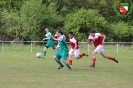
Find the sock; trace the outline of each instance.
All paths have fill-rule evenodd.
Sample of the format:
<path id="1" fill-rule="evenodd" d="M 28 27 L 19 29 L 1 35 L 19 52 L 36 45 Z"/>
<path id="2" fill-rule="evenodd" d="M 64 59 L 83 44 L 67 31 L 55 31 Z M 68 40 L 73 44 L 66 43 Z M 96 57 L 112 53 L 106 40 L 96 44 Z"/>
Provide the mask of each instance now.
<path id="1" fill-rule="evenodd" d="M 78 56 L 81 58 L 86 55 L 85 54 L 85 53 L 83 53 Z"/>
<path id="2" fill-rule="evenodd" d="M 69 59 L 69 63 L 72 67 L 72 59 Z"/>
<path id="3" fill-rule="evenodd" d="M 114 57 L 108 56 L 108 60 L 109 59 L 114 61 L 116 59 Z"/>
<path id="4" fill-rule="evenodd" d="M 56 61 L 60 66 L 64 66 L 63 65 L 60 61 L 61 60 L 56 60 Z"/>
<path id="5" fill-rule="evenodd" d="M 93 58 L 92 61 L 92 65 L 95 66 L 96 58 Z"/>
<path id="6" fill-rule="evenodd" d="M 46 51 L 44 51 L 44 56 L 46 56 Z"/>
<path id="7" fill-rule="evenodd" d="M 71 67 L 67 62 L 66 65 L 70 70 L 71 68 Z"/>

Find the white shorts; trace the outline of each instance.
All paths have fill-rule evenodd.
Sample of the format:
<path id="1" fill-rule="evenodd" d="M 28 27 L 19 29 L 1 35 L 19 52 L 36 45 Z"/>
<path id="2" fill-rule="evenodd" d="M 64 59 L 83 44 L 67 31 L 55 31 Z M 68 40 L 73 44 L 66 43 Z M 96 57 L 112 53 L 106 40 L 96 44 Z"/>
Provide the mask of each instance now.
<path id="1" fill-rule="evenodd" d="M 73 49 L 71 48 L 69 52 L 69 54 L 73 56 L 74 54 L 76 58 L 77 57 L 78 57 L 80 53 L 80 50 L 78 49 L 75 50 L 74 53 L 72 53 Z"/>
<path id="2" fill-rule="evenodd" d="M 94 51 L 99 52 L 97 53 L 101 53 L 104 52 L 103 45 L 98 45 Z"/>

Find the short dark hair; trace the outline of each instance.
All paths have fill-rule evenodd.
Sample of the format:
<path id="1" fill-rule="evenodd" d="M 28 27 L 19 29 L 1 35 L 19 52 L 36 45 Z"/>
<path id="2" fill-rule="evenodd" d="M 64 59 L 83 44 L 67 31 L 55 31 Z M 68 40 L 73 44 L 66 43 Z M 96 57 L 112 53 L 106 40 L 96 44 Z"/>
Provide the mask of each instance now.
<path id="1" fill-rule="evenodd" d="M 64 33 L 60 30 L 58 30 L 58 34 L 59 32 L 62 36 L 63 34 Z"/>
<path id="2" fill-rule="evenodd" d="M 73 32 L 69 32 L 69 34 L 73 35 Z"/>
<path id="3" fill-rule="evenodd" d="M 95 30 L 90 30 L 89 33 L 95 33 Z"/>

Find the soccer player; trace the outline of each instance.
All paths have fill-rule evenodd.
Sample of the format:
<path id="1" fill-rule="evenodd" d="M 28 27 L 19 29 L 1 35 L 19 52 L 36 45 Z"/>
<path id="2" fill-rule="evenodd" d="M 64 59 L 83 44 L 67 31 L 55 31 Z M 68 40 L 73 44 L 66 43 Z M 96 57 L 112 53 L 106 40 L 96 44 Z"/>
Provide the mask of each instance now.
<path id="1" fill-rule="evenodd" d="M 46 55 L 46 50 L 51 46 L 54 50 L 55 48 L 55 46 L 54 41 L 52 37 L 52 34 L 50 33 L 48 28 L 45 28 L 46 35 L 45 36 L 47 37 L 42 40 L 47 40 L 47 42 L 44 48 L 44 57 L 43 55 L 44 59 Z"/>
<path id="2" fill-rule="evenodd" d="M 57 40 L 57 45 L 55 49 L 57 52 L 59 49 L 59 45 Z M 62 30 L 60 30 L 56 31 L 56 34 L 54 35 L 55 36 L 53 37 L 58 39 L 57 33 L 59 33 L 57 32 Z M 66 41 L 66 37 L 63 33 L 62 35 Z"/>
<path id="3" fill-rule="evenodd" d="M 69 68 L 67 69 L 72 70 L 68 62 L 67 61 L 67 56 L 68 48 L 66 44 L 66 42 L 63 36 L 62 37 L 63 33 L 62 31 L 58 31 L 57 36 L 58 37 L 60 37 L 58 39 L 53 37 L 54 40 L 58 41 L 59 46 L 59 50 L 55 53 L 54 60 L 60 65 L 58 69 L 60 69 L 64 67 L 64 66 L 60 61 L 61 58 L 64 64 L 65 62 L 65 65 Z"/>
<path id="4" fill-rule="evenodd" d="M 73 32 L 69 32 L 69 36 L 68 34 L 71 48 L 69 52 L 69 63 L 71 67 L 72 65 L 72 57 L 74 54 L 76 59 L 80 59 L 84 56 L 88 56 L 89 55 L 84 53 L 80 54 L 80 51 L 77 38 L 73 35 Z"/>
<path id="5" fill-rule="evenodd" d="M 95 48 L 95 49 L 92 54 L 92 65 L 89 65 L 93 68 L 95 68 L 96 56 L 97 53 L 99 53 L 105 58 L 110 59 L 108 60 L 112 60 L 117 63 L 118 63 L 118 59 L 117 61 L 114 57 L 109 56 L 105 54 L 104 53 L 103 45 L 106 38 L 107 37 L 103 34 L 99 33 L 95 33 L 94 29 L 93 31 L 92 29 L 89 33 L 88 43 L 91 43 L 89 42 L 93 41 Z"/>

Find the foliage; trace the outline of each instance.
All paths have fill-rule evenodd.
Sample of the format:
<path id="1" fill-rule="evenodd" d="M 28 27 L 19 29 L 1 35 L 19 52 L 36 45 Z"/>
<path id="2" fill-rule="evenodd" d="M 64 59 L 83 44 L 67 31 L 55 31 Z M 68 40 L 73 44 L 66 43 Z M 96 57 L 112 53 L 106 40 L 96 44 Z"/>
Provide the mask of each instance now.
<path id="1" fill-rule="evenodd" d="M 1 36 L 3 40 L 13 40 L 15 37 L 15 39 L 19 39 L 20 36 L 19 35 L 20 29 L 19 31 L 20 27 L 19 23 L 20 21 L 19 22 L 20 19 L 17 13 L 11 11 L 11 12 L 7 10 L 2 10 L 1 15 L 1 25 L 0 32 L 1 30 L 1 34 L 0 38 Z"/>
<path id="2" fill-rule="evenodd" d="M 133 15 L 131 14 L 127 17 L 121 17 L 116 14 L 114 10 L 114 4 L 117 0 L 109 0 L 111 1 L 103 0 L 0 0 L 0 35 L 1 33 L 0 38 L 2 40 L 41 40 L 44 36 L 44 28 L 48 27 L 52 33 L 53 35 L 57 29 L 62 29 L 67 35 L 68 31 L 73 31 L 80 41 L 85 41 L 87 40 L 88 32 L 90 29 L 94 29 L 98 32 L 104 33 L 107 37 L 106 41 L 112 41 L 110 42 L 117 41 L 133 41 L 132 37 L 133 33 L 133 19 L 132 21 Z M 122 2 L 125 0 L 120 0 L 118 1 Z M 129 0 L 125 1 L 129 2 Z"/>
<path id="3" fill-rule="evenodd" d="M 66 16 L 64 26 L 65 24 L 64 29 L 66 30 L 73 31 L 78 38 L 80 40 L 85 41 L 87 37 L 88 33 L 88 30 L 94 29 L 99 32 L 104 32 L 105 28 L 105 27 L 107 23 L 103 17 L 99 14 L 98 15 L 98 11 L 96 10 L 87 10 L 83 8 L 82 8 L 77 11 L 73 13 L 69 14 Z"/>
<path id="4" fill-rule="evenodd" d="M 50 4 L 47 8 L 45 4 L 43 5 L 41 5 L 41 0 L 37 1 L 35 0 L 32 0 L 28 1 L 21 7 L 20 11 L 21 23 L 22 21 L 21 27 L 23 31 L 23 32 L 22 36 L 23 35 L 25 40 L 39 40 L 43 38 L 42 34 L 43 36 L 44 34 L 44 28 L 48 27 L 49 28 L 52 30 L 54 30 L 57 26 L 59 21 L 61 21 L 61 20 L 60 16 L 59 18 L 55 11 L 55 8 L 53 3 L 51 4 Z M 28 38 L 30 39 L 27 39 Z"/>
<path id="5" fill-rule="evenodd" d="M 34 0 L 30 0 L 26 2 L 25 2 L 23 6 L 21 8 L 19 12 L 19 13 L 6 10 L 3 10 L 2 13 L 2 17 L 1 24 L 2 22 L 1 30 L 3 34 L 3 40 L 35 40 L 42 40 L 42 39 L 44 36 L 44 28 L 48 27 L 49 28 L 54 31 L 51 32 L 55 32 L 54 28 L 55 29 L 56 29 L 60 26 L 58 26 L 62 20 L 62 16 L 61 18 L 55 11 L 55 6 L 52 2 L 47 8 L 45 4 L 43 5 L 41 5 L 41 0 L 38 1 Z M 15 35 L 17 36 L 14 36 Z"/>
<path id="6" fill-rule="evenodd" d="M 121 42 L 122 41 L 128 42 L 133 41 L 133 26 L 129 26 L 129 24 L 127 23 L 121 22 L 117 22 L 119 23 L 111 24 L 111 28 L 113 31 L 112 32 L 113 36 L 112 37 L 114 40 L 115 41 Z"/>

